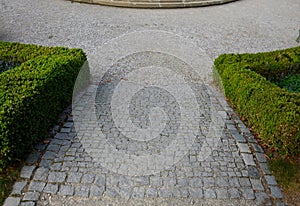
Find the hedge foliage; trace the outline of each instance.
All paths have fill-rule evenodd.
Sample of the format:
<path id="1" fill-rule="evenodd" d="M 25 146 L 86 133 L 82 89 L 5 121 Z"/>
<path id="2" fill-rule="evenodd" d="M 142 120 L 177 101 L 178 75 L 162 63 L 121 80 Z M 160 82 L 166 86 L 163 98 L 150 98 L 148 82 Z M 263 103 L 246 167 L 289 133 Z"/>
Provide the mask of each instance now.
<path id="1" fill-rule="evenodd" d="M 13 59 L 21 65 L 0 74 L 0 170 L 6 168 L 10 162 L 17 158 L 21 158 L 33 145 L 36 141 L 45 135 L 48 130 L 57 120 L 59 115 L 71 102 L 74 83 L 82 65 L 86 62 L 86 56 L 81 49 L 71 49 L 59 47 L 45 47 L 34 45 L 27 45 L 18 43 L 0 42 L 0 56 L 4 59 Z"/>
<path id="2" fill-rule="evenodd" d="M 290 92 L 277 86 L 273 82 L 279 81 L 286 76 L 300 74 L 300 47 L 264 53 L 250 54 L 224 54 L 219 56 L 214 62 L 215 75 L 215 79 L 220 78 L 222 83 L 221 87 L 223 87 L 226 96 L 237 111 L 239 115 L 245 117 L 249 125 L 252 129 L 265 144 L 276 151 L 280 154 L 286 156 L 292 156 L 300 154 L 300 94 L 296 93 Z"/>

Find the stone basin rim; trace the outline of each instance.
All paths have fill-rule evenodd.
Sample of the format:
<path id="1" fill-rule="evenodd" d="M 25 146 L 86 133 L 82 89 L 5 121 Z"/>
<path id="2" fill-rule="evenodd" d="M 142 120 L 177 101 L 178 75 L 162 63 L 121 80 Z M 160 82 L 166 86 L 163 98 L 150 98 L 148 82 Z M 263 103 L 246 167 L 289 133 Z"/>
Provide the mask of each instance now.
<path id="1" fill-rule="evenodd" d="M 216 5 L 224 4 L 236 1 L 239 1 L 237 0 L 147 0 L 95 0 L 69 0 L 72 2 L 84 3 L 101 5 L 118 7 L 133 8 L 143 8 L 154 9 L 175 8 L 183 8 L 200 7 Z"/>

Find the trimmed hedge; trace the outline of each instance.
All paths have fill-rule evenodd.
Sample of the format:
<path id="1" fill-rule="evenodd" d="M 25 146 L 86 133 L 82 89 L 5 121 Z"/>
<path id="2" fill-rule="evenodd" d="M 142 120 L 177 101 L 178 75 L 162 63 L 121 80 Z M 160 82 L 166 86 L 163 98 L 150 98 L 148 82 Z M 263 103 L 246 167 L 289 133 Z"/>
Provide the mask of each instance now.
<path id="1" fill-rule="evenodd" d="M 6 168 L 10 162 L 17 158 L 21 158 L 33 145 L 38 140 L 45 135 L 49 128 L 56 122 L 59 115 L 71 102 L 73 87 L 77 76 L 82 66 L 86 61 L 86 56 L 81 49 L 71 49 L 60 47 L 45 47 L 34 45 L 28 45 L 16 43 L 0 42 L 0 56 L 5 59 L 13 59 L 21 65 L 0 74 L 0 170 Z"/>
<path id="2" fill-rule="evenodd" d="M 262 141 L 268 146 L 275 149 L 279 154 L 287 156 L 292 156 L 300 154 L 300 93 L 289 92 L 285 89 L 280 88 L 272 82 L 278 81 L 286 75 L 300 74 L 300 47 L 288 49 L 264 53 L 250 54 L 224 54 L 219 56 L 214 62 L 214 80 L 220 78 L 222 85 L 218 84 L 224 91 L 226 96 L 230 101 L 232 105 L 241 116 L 245 117 L 249 125 Z"/>

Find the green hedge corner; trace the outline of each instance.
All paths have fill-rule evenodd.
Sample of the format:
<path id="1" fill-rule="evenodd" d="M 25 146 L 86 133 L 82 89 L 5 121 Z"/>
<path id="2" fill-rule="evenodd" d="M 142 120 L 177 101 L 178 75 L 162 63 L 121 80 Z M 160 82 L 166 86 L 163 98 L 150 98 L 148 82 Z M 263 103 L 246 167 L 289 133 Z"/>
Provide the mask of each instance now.
<path id="1" fill-rule="evenodd" d="M 58 117 L 65 108 L 71 103 L 73 90 L 74 85 L 78 74 L 84 64 L 86 64 L 86 54 L 80 49 L 72 49 L 60 47 L 49 47 L 0 41 L 0 56 L 3 60 L 12 59 L 21 65 L 1 73 L 0 76 L 0 171 L 6 168 L 9 164 L 15 160 L 23 157 L 32 147 L 35 143 L 45 135 L 51 126 L 56 123 Z"/>
<path id="2" fill-rule="evenodd" d="M 246 118 L 248 126 L 255 132 L 265 145 L 273 149 L 281 155 L 286 156 L 294 156 L 300 154 L 300 93 L 291 92 L 278 86 L 274 83 L 279 81 L 286 76 L 291 75 L 299 76 L 300 72 L 300 47 L 297 47 L 288 49 L 262 53 L 250 54 L 224 54 L 219 56 L 214 62 L 214 79 L 219 88 L 221 88 L 235 110 L 242 116 Z"/>

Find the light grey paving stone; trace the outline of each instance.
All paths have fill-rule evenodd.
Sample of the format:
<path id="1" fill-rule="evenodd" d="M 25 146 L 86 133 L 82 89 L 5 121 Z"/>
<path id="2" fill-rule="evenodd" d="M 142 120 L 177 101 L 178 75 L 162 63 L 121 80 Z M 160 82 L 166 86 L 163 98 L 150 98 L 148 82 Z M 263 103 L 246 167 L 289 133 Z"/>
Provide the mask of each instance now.
<path id="1" fill-rule="evenodd" d="M 122 187 L 121 189 L 120 187 L 119 194 L 120 196 L 126 200 L 130 199 L 130 198 L 132 194 L 132 188 L 130 187 Z"/>
<path id="2" fill-rule="evenodd" d="M 21 199 L 18 197 L 10 197 L 6 198 L 6 199 L 3 205 L 4 206 L 18 206 L 20 202 Z"/>
<path id="3" fill-rule="evenodd" d="M 34 202 L 21 202 L 21 206 L 34 206 L 37 204 Z"/>
<path id="4" fill-rule="evenodd" d="M 177 185 L 181 187 L 185 187 L 189 185 L 189 181 L 188 178 L 178 178 L 177 181 Z"/>
<path id="5" fill-rule="evenodd" d="M 105 187 L 104 186 L 100 186 L 92 185 L 90 191 L 90 196 L 93 197 L 97 197 L 102 196 L 105 190 Z"/>
<path id="6" fill-rule="evenodd" d="M 145 196 L 149 198 L 154 198 L 158 196 L 158 192 L 156 188 L 147 188 L 146 191 Z"/>
<path id="7" fill-rule="evenodd" d="M 132 194 L 132 198 L 141 199 L 139 198 L 144 198 L 145 192 L 145 188 L 141 187 L 134 187 L 133 190 Z"/>
<path id="8" fill-rule="evenodd" d="M 46 184 L 45 182 L 38 182 L 32 181 L 29 185 L 28 190 L 31 191 L 41 192 L 44 188 Z"/>
<path id="9" fill-rule="evenodd" d="M 173 177 L 164 177 L 163 180 L 163 185 L 166 187 L 174 187 L 176 184 L 176 179 Z"/>
<path id="10" fill-rule="evenodd" d="M 149 176 L 138 176 L 140 177 L 135 177 L 134 181 L 136 186 L 148 186 L 150 184 L 150 180 Z"/>
<path id="11" fill-rule="evenodd" d="M 56 194 L 58 190 L 58 185 L 57 184 L 47 183 L 48 184 L 44 187 L 43 192 L 51 194 Z"/>
<path id="12" fill-rule="evenodd" d="M 252 186 L 250 182 L 249 178 L 239 178 L 239 182 L 242 187 L 251 187 Z"/>
<path id="13" fill-rule="evenodd" d="M 50 166 L 50 170 L 59 171 L 60 171 L 62 167 L 62 163 L 55 163 Z"/>
<path id="14" fill-rule="evenodd" d="M 90 188 L 88 186 L 82 185 L 80 185 L 76 187 L 75 190 L 75 196 L 87 197 L 89 196 L 89 192 Z"/>
<path id="15" fill-rule="evenodd" d="M 78 183 L 80 182 L 81 178 L 83 175 L 84 174 L 76 172 L 72 172 L 68 175 L 67 180 L 67 182 Z"/>
<path id="16" fill-rule="evenodd" d="M 130 177 L 126 176 L 121 176 L 119 180 L 119 184 L 120 186 L 133 187 L 134 183 L 133 181 Z"/>
<path id="17" fill-rule="evenodd" d="M 105 196 L 106 195 L 110 197 L 115 198 L 119 196 L 119 191 L 120 189 L 119 188 L 114 186 L 115 187 L 110 187 L 106 188 L 105 192 Z"/>
<path id="18" fill-rule="evenodd" d="M 217 199 L 228 199 L 229 196 L 228 191 L 227 189 L 223 188 L 217 188 L 215 189 L 216 193 Z"/>
<path id="19" fill-rule="evenodd" d="M 245 153 L 249 153 L 250 155 L 251 152 L 249 148 L 248 144 L 244 143 L 237 143 L 238 146 L 240 150 L 240 152 Z"/>
<path id="20" fill-rule="evenodd" d="M 253 190 L 251 189 L 243 189 L 243 193 L 242 194 L 244 198 L 248 200 L 252 200 L 255 199 L 255 195 Z"/>
<path id="21" fill-rule="evenodd" d="M 238 131 L 237 130 L 235 126 L 234 123 L 232 124 L 226 123 L 226 127 L 230 130 L 234 131 Z"/>
<path id="22" fill-rule="evenodd" d="M 233 137 L 234 137 L 236 141 L 242 143 L 246 143 L 247 142 L 243 135 L 239 134 L 237 131 L 235 132 L 232 131 L 231 133 Z"/>
<path id="23" fill-rule="evenodd" d="M 260 179 L 250 179 L 252 187 L 254 190 L 264 191 L 265 190 L 263 185 Z"/>
<path id="24" fill-rule="evenodd" d="M 22 191 L 27 184 L 27 183 L 26 181 L 22 181 L 20 182 L 15 182 L 13 186 L 13 190 L 12 190 L 11 194 L 15 194 L 19 195 L 22 194 Z"/>
<path id="25" fill-rule="evenodd" d="M 203 198 L 203 189 L 201 188 L 189 188 L 189 193 L 190 197 L 195 198 Z"/>
<path id="26" fill-rule="evenodd" d="M 66 177 L 66 173 L 64 172 L 49 172 L 48 181 L 48 182 L 52 182 L 61 183 L 65 181 Z"/>
<path id="27" fill-rule="evenodd" d="M 216 199 L 217 197 L 215 192 L 214 189 L 210 188 L 206 189 L 204 189 L 204 198 L 211 199 Z"/>
<path id="28" fill-rule="evenodd" d="M 265 178 L 268 184 L 274 186 L 272 185 L 276 186 L 277 184 L 277 182 L 274 176 L 268 175 L 266 175 Z"/>
<path id="29" fill-rule="evenodd" d="M 230 198 L 234 199 L 238 199 L 241 198 L 241 194 L 239 190 L 236 188 L 229 188 L 228 192 L 230 197 Z"/>
<path id="30" fill-rule="evenodd" d="M 229 186 L 229 182 L 228 178 L 222 177 L 218 177 L 217 179 L 216 177 L 216 182 L 217 186 L 222 187 L 228 187 Z"/>
<path id="31" fill-rule="evenodd" d="M 203 185 L 207 183 L 207 181 L 205 182 L 203 184 L 202 179 L 203 178 L 190 178 L 188 181 L 191 187 L 203 187 Z M 205 179 L 207 180 L 207 178 Z"/>
<path id="32" fill-rule="evenodd" d="M 251 154 L 241 153 L 242 156 L 244 161 L 245 161 L 245 164 L 248 165 L 256 166 L 255 161 L 254 163 L 253 155 Z"/>
<path id="33" fill-rule="evenodd" d="M 21 170 L 20 177 L 23 178 L 29 179 L 31 176 L 33 172 L 36 167 L 37 166 L 24 166 Z"/>
<path id="34" fill-rule="evenodd" d="M 185 188 L 173 188 L 172 192 L 174 197 L 179 197 L 184 198 L 188 197 L 189 193 L 187 189 Z"/>
<path id="35" fill-rule="evenodd" d="M 69 195 L 70 196 L 74 194 L 74 187 L 70 185 L 61 185 L 59 189 L 59 190 L 58 194 L 61 195 L 67 195 L 65 196 Z"/>
<path id="36" fill-rule="evenodd" d="M 262 204 L 267 202 L 267 200 L 270 200 L 268 195 L 264 192 L 257 192 L 259 193 L 255 193 L 255 195 L 258 205 L 262 205 Z"/>
<path id="37" fill-rule="evenodd" d="M 215 181 L 213 177 L 207 177 L 203 178 L 203 186 L 206 187 L 211 187 L 215 186 Z"/>
<path id="38" fill-rule="evenodd" d="M 39 199 L 40 195 L 40 193 L 38 192 L 26 192 L 22 200 L 25 201 L 37 201 Z"/>
<path id="39" fill-rule="evenodd" d="M 161 187 L 163 185 L 163 181 L 161 177 L 153 176 L 151 176 L 150 179 L 150 186 L 155 187 Z"/>
<path id="40" fill-rule="evenodd" d="M 46 181 L 48 176 L 49 169 L 43 167 L 39 167 L 41 168 L 38 168 L 35 172 L 33 179 L 34 180 L 42 181 Z"/>
<path id="41" fill-rule="evenodd" d="M 279 187 L 277 186 L 269 186 L 271 193 L 272 196 L 276 198 L 283 198 L 282 192 L 281 191 Z"/>
<path id="42" fill-rule="evenodd" d="M 159 197 L 164 198 L 169 198 L 173 196 L 172 189 L 168 188 L 159 188 L 159 189 L 158 193 Z"/>
<path id="43" fill-rule="evenodd" d="M 233 187 L 237 187 L 236 188 L 240 187 L 240 185 L 238 179 L 239 178 L 234 177 L 230 177 L 229 180 L 229 185 Z"/>
<path id="44" fill-rule="evenodd" d="M 99 186 L 105 186 L 106 184 L 106 179 L 104 174 L 98 174 L 97 176 L 96 174 L 95 181 L 94 183 Z"/>

